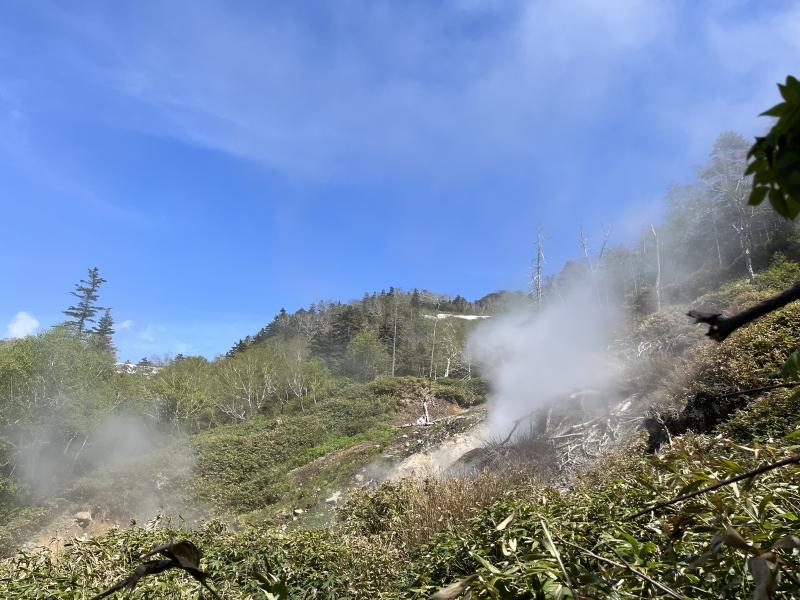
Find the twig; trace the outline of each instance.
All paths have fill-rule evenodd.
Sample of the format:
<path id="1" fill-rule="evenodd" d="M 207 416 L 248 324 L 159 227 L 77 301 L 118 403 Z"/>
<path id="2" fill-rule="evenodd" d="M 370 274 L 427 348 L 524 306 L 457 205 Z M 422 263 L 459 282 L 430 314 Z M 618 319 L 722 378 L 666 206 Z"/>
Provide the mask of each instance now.
<path id="1" fill-rule="evenodd" d="M 710 338 L 718 342 L 724 341 L 731 333 L 755 320 L 792 302 L 800 299 L 800 282 L 774 296 L 750 308 L 730 317 L 724 317 L 718 313 L 708 313 L 697 311 L 689 311 L 688 316 L 695 319 L 697 323 L 709 324 L 709 330 L 707 334 Z"/>
<path id="2" fill-rule="evenodd" d="M 622 559 L 616 551 L 612 550 L 624 564 L 622 564 L 597 554 L 588 549 L 557 536 L 560 542 L 573 547 L 600 561 L 616 567 L 628 570 L 671 596 L 680 600 L 684 600 L 684 596 L 682 596 L 667 586 L 653 579 L 641 571 L 637 569 Z"/>
<path id="3" fill-rule="evenodd" d="M 787 387 L 795 387 L 800 385 L 800 381 L 793 382 L 788 382 L 778 383 L 760 387 L 747 389 L 724 394 L 718 397 L 722 399 L 766 391 Z"/>
<path id="4" fill-rule="evenodd" d="M 631 565 L 614 549 L 609 548 L 628 570 L 657 587 L 674 598 L 683 599 L 683 597 L 673 590 L 665 585 L 651 578 L 643 572 Z"/>
<path id="5" fill-rule="evenodd" d="M 505 439 L 497 445 L 503 446 L 510 441 L 511 438 L 518 427 L 523 421 L 532 417 L 536 413 L 538 409 L 528 413 L 517 419 L 513 422 L 513 426 Z"/>
<path id="6" fill-rule="evenodd" d="M 551 440 L 549 441 L 555 440 L 572 437 L 578 437 L 583 436 L 586 434 L 581 432 L 577 432 L 575 433 L 569 433 L 553 436 L 546 439 Z"/>
<path id="7" fill-rule="evenodd" d="M 677 503 L 720 488 L 727 485 L 746 479 L 750 478 L 786 465 L 800 463 L 800 454 L 793 454 L 792 456 L 773 463 L 768 464 L 758 468 L 718 482 L 712 485 L 700 489 L 674 498 L 666 501 L 660 502 L 636 513 L 625 517 L 627 519 L 633 519 L 646 514 Z"/>
<path id="8" fill-rule="evenodd" d="M 554 557 L 555 557 L 567 583 L 568 587 L 572 590 L 573 586 L 570 578 L 567 572 L 561 559 L 560 554 L 553 541 L 549 531 L 545 522 L 543 519 L 539 519 L 544 533 L 552 549 L 552 553 Z"/>
<path id="9" fill-rule="evenodd" d="M 794 583 L 794 585 L 800 588 L 800 581 L 787 569 L 785 564 L 781 564 L 779 563 L 778 567 L 788 579 Z"/>

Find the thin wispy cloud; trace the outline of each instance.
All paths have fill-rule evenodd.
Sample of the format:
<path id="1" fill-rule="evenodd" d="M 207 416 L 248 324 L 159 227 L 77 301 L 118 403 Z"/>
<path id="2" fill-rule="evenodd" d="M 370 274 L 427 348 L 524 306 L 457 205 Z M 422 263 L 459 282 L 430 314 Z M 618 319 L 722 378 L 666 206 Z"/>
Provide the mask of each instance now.
<path id="1" fill-rule="evenodd" d="M 163 327 L 159 327 L 149 324 L 142 329 L 134 332 L 134 334 L 141 342 L 151 343 L 155 342 L 159 333 L 164 331 L 166 329 Z"/>
<path id="2" fill-rule="evenodd" d="M 635 0 L 600 3 L 583 0 L 557 3 L 541 1 L 480 5 L 481 10 L 464 10 L 464 4 L 337 3 L 335 12 L 323 13 L 326 27 L 305 23 L 289 11 L 265 11 L 260 19 L 217 3 L 196 3 L 188 20 L 179 3 L 140 12 L 119 34 L 101 40 L 115 60 L 105 72 L 94 71 L 103 83 L 155 110 L 157 117 L 147 123 L 155 132 L 250 159 L 291 174 L 330 176 L 362 172 L 441 173 L 465 176 L 479 165 L 486 169 L 503 165 L 510 160 L 547 159 L 542 141 L 558 136 L 578 140 L 580 129 L 603 121 L 630 103 L 630 83 L 658 78 L 663 65 L 680 58 L 670 49 L 679 44 L 678 5 Z M 695 76 L 724 86 L 726 73 L 753 79 L 752 95 L 734 100 L 709 97 L 702 134 L 706 145 L 721 128 L 751 124 L 758 105 L 777 79 L 800 58 L 790 22 L 794 9 L 788 7 L 760 21 L 747 22 L 703 12 L 694 43 L 704 60 Z M 688 132 L 697 123 L 689 79 L 681 90 L 663 95 L 656 89 L 639 99 L 656 115 L 665 114 Z M 758 43 L 741 45 L 738 54 L 757 46 L 750 61 L 731 61 L 727 45 L 736 47 L 742 37 Z"/>
<path id="3" fill-rule="evenodd" d="M 154 133 L 238 156 L 290 175 L 333 177 L 376 174 L 468 176 L 476 169 L 507 168 L 509 161 L 546 160 L 553 144 L 579 143 L 583 130 L 623 116 L 634 104 L 663 126 L 662 135 L 684 135 L 693 153 L 703 152 L 720 128 L 754 128 L 754 118 L 777 80 L 800 60 L 800 8 L 789 3 L 776 3 L 768 14 L 750 20 L 735 11 L 638 0 L 552 2 L 533 0 L 527 2 L 337 3 L 311 18 L 304 9 L 269 5 L 232 8 L 222 2 L 137 3 L 122 20 L 111 11 L 52 8 L 48 17 L 72 43 L 61 59 L 70 72 L 109 95 L 104 117 L 122 127 Z M 730 97 L 725 93 L 731 77 L 752 81 L 752 93 Z M 710 91 L 705 98 L 696 98 L 698 83 Z M 682 79 L 673 76 L 676 69 L 684 70 Z M 688 34 L 682 21 L 693 24 Z"/>
<path id="4" fill-rule="evenodd" d="M 181 35 L 174 35 L 178 15 L 140 16 L 124 34 L 107 41 L 118 59 L 108 80 L 123 93 L 159 111 L 161 133 L 251 159 L 292 174 L 325 176 L 353 172 L 435 171 L 462 175 L 478 164 L 488 167 L 537 153 L 534 135 L 556 123 L 568 127 L 596 118 L 610 100 L 617 81 L 636 61 L 637 53 L 669 32 L 672 15 L 665 5 L 634 0 L 600 8 L 592 2 L 511 4 L 478 15 L 420 4 L 339 4 L 324 32 L 313 31 L 285 14 L 267 14 L 261 22 L 209 2 L 196 7 L 190 20 L 181 19 Z"/>

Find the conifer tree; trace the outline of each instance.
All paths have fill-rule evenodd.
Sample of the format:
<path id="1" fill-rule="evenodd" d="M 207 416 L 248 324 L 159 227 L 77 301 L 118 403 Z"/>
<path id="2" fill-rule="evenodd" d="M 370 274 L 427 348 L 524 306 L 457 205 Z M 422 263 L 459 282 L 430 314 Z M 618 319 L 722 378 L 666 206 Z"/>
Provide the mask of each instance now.
<path id="1" fill-rule="evenodd" d="M 81 279 L 79 283 L 75 285 L 75 290 L 69 292 L 78 299 L 78 302 L 63 312 L 66 316 L 73 318 L 68 323 L 73 326 L 78 334 L 82 334 L 86 329 L 87 323 L 94 322 L 94 318 L 98 311 L 103 308 L 96 304 L 99 287 L 107 281 L 99 275 L 98 267 L 94 267 L 88 270 L 88 280 Z"/>
<path id="2" fill-rule="evenodd" d="M 415 288 L 414 288 L 411 299 L 411 304 L 412 308 L 418 308 L 420 305 L 421 301 L 419 291 Z"/>
<path id="3" fill-rule="evenodd" d="M 102 347 L 109 350 L 114 350 L 112 337 L 115 332 L 113 325 L 113 320 L 110 308 L 105 308 L 103 313 L 96 326 L 91 331 L 97 338 Z"/>

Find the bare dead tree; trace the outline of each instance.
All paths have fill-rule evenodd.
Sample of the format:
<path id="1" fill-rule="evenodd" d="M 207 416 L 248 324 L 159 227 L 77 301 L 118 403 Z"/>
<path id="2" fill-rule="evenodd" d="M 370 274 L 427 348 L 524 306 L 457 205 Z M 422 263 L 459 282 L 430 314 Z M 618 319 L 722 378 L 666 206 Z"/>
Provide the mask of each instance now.
<path id="1" fill-rule="evenodd" d="M 589 245 L 588 240 L 585 235 L 582 224 L 579 229 L 579 242 L 584 256 L 586 260 L 589 267 L 590 271 L 595 272 L 590 258 L 589 251 Z"/>
<path id="2" fill-rule="evenodd" d="M 542 301 L 542 271 L 545 260 L 543 249 L 544 236 L 540 230 L 537 237 L 537 246 L 536 257 L 534 265 L 534 271 L 532 281 L 533 293 L 533 297 L 538 307 L 541 307 Z"/>
<path id="3" fill-rule="evenodd" d="M 452 319 L 448 319 L 443 325 L 443 339 L 442 343 L 444 347 L 444 351 L 446 362 L 444 377 L 448 378 L 454 363 L 459 367 L 459 358 L 462 354 L 462 350 L 457 331 Z"/>
<path id="4" fill-rule="evenodd" d="M 657 313 L 661 311 L 661 264 L 660 251 L 658 237 L 655 227 L 651 223 L 651 229 L 655 244 L 657 270 L 656 274 L 655 289 L 657 309 Z"/>
<path id="5" fill-rule="evenodd" d="M 393 377 L 395 376 L 396 358 L 397 327 L 398 313 L 398 301 L 397 292 L 395 292 L 394 297 L 394 316 L 393 331 L 392 352 L 391 375 Z"/>
<path id="6" fill-rule="evenodd" d="M 466 363 L 467 368 L 467 372 L 466 379 L 471 379 L 471 372 L 472 354 L 471 343 L 467 339 L 463 352 L 463 356 Z"/>
<path id="7" fill-rule="evenodd" d="M 436 333 L 438 321 L 439 320 L 438 315 L 439 302 L 437 300 L 436 305 L 437 314 L 434 315 L 434 323 L 432 339 L 432 343 L 430 363 L 429 376 L 430 380 L 434 378 L 434 359 L 436 343 Z"/>
<path id="8" fill-rule="evenodd" d="M 719 268 L 722 269 L 723 265 L 721 248 L 719 235 L 717 222 L 716 207 L 716 202 L 713 197 L 709 198 L 709 202 L 712 225 L 712 230 L 714 234 L 714 238 Z"/>
<path id="9" fill-rule="evenodd" d="M 689 311 L 688 315 L 697 322 L 709 325 L 709 330 L 707 334 L 710 338 L 718 342 L 722 342 L 731 334 L 738 329 L 767 314 L 777 310 L 792 302 L 800 299 L 800 282 L 782 292 L 731 317 L 724 317 L 719 313 L 709 313 L 698 311 Z"/>
<path id="10" fill-rule="evenodd" d="M 743 194 L 741 206 L 738 206 L 739 212 L 739 222 L 731 224 L 733 228 L 737 233 L 740 245 L 745 262 L 745 267 L 751 284 L 755 284 L 755 275 L 752 263 L 751 248 L 752 244 L 750 230 L 750 218 L 747 214 L 747 208 L 743 204 L 744 196 Z"/>
<path id="11" fill-rule="evenodd" d="M 597 267 L 595 271 L 599 270 L 612 231 L 612 226 L 603 226 L 603 241 L 597 257 Z M 608 282 L 605 282 L 603 286 L 605 304 L 608 305 L 610 300 L 609 297 L 609 287 Z M 596 280 L 598 276 L 596 272 L 595 276 Z"/>
<path id="12" fill-rule="evenodd" d="M 601 299 L 599 276 L 599 267 L 610 237 L 611 231 L 611 227 L 605 227 L 603 233 L 603 240 L 599 251 L 597 255 L 594 259 L 590 256 L 589 242 L 585 235 L 582 225 L 579 230 L 579 242 L 585 259 L 590 272 L 593 286 L 598 299 Z"/>
<path id="13" fill-rule="evenodd" d="M 603 227 L 603 241 L 599 252 L 597 258 L 598 263 L 602 258 L 603 256 L 612 232 L 612 227 L 609 225 Z"/>

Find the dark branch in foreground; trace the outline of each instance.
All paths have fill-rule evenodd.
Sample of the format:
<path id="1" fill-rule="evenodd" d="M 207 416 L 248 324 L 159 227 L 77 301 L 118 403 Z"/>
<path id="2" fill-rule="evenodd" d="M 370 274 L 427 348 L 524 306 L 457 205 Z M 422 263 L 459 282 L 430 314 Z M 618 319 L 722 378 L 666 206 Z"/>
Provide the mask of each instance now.
<path id="1" fill-rule="evenodd" d="M 782 388 L 788 388 L 800 386 L 800 381 L 794 382 L 782 382 L 769 385 L 726 393 L 719 396 L 720 399 L 736 397 L 736 396 L 747 395 Z"/>
<path id="2" fill-rule="evenodd" d="M 627 516 L 626 519 L 633 519 L 646 514 L 697 496 L 736 482 L 753 477 L 777 468 L 791 464 L 796 464 L 800 463 L 800 454 L 793 454 L 792 456 L 776 462 L 765 465 L 754 470 L 743 473 L 731 478 L 720 481 L 714 484 L 686 494 L 653 505 L 632 515 Z"/>
<path id="3" fill-rule="evenodd" d="M 586 548 L 557 536 L 557 539 L 563 543 L 575 548 L 597 560 L 608 564 L 615 567 L 627 570 L 651 584 L 672 597 L 680 600 L 685 598 L 667 586 L 650 577 L 643 572 L 637 569 L 625 561 L 615 552 L 616 555 L 622 560 L 623 564 L 599 555 Z"/>
<path id="4" fill-rule="evenodd" d="M 738 329 L 767 314 L 779 309 L 792 302 L 800 299 L 800 282 L 779 294 L 767 299 L 756 305 L 730 317 L 724 317 L 718 313 L 707 313 L 699 311 L 689 311 L 688 315 L 698 323 L 709 324 L 709 329 L 707 335 L 712 339 L 718 342 L 722 342 L 732 333 Z"/>
<path id="5" fill-rule="evenodd" d="M 181 569 L 187 572 L 212 594 L 215 598 L 219 599 L 218 595 L 207 583 L 208 574 L 199 569 L 201 554 L 198 548 L 191 541 L 185 540 L 180 542 L 155 547 L 141 558 L 148 558 L 156 554 L 161 554 L 167 559 L 147 561 L 137 566 L 132 574 L 93 598 L 95 600 L 107 597 L 122 589 L 132 591 L 143 577 L 159 574 L 173 568 Z"/>

